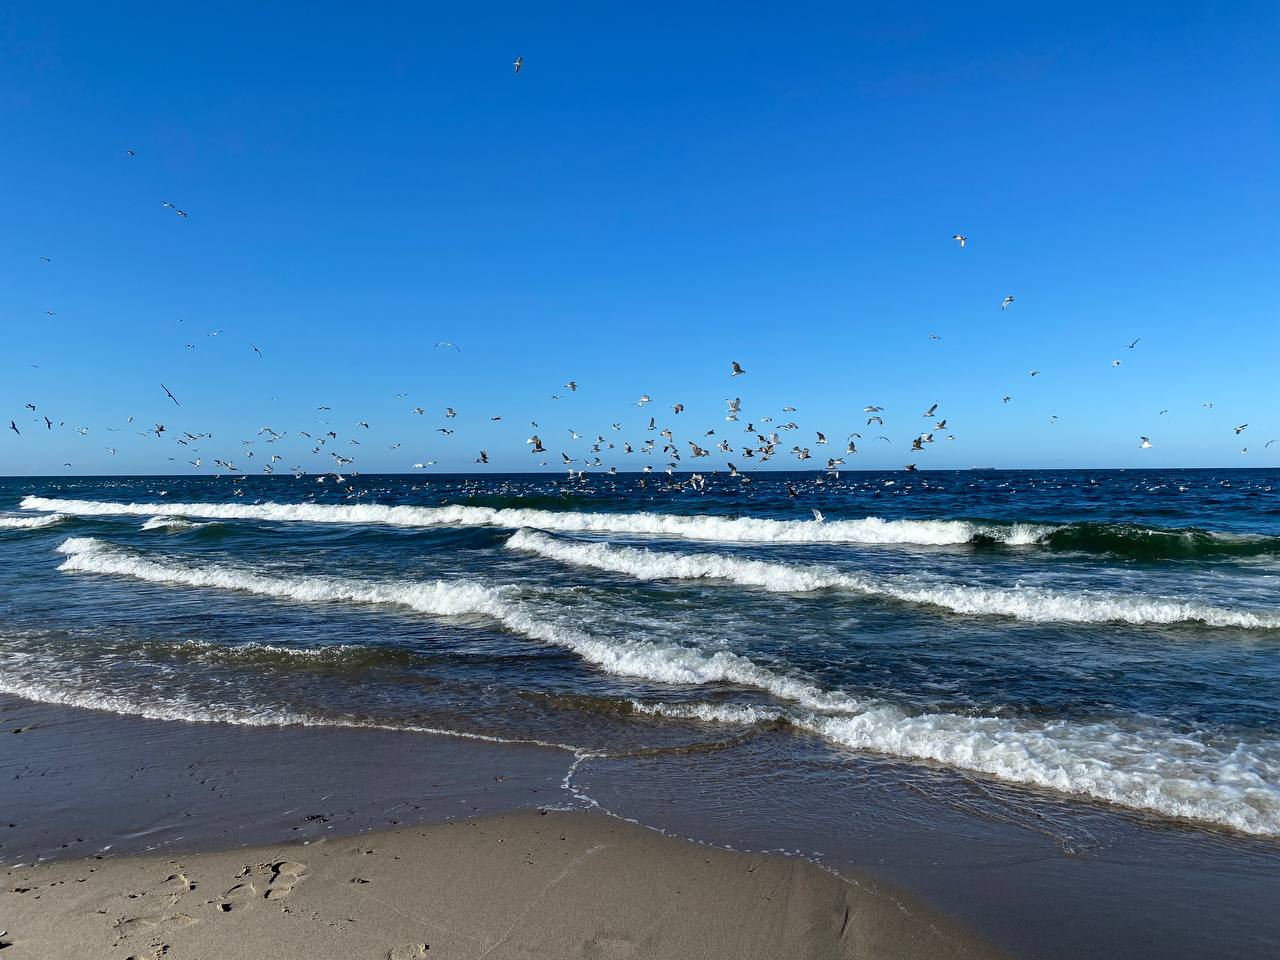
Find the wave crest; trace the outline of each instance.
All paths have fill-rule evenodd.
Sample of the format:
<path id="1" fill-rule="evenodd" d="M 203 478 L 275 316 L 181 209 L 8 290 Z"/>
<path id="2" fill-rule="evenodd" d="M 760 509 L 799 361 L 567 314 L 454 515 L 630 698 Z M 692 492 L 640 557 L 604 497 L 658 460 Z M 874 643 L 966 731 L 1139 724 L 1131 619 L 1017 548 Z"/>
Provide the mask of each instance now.
<path id="1" fill-rule="evenodd" d="M 1071 593 L 1036 587 L 983 587 L 920 581 L 908 578 L 845 573 L 832 567 L 791 565 L 718 554 L 687 554 L 595 543 L 565 541 L 535 531 L 519 530 L 508 540 L 508 547 L 571 565 L 618 573 L 644 580 L 715 580 L 782 593 L 805 593 L 824 590 L 844 590 L 866 596 L 935 607 L 959 614 L 1001 616 L 1032 622 L 1097 623 L 1123 622 L 1138 625 L 1197 623 L 1212 626 L 1251 629 L 1280 629 L 1280 614 L 1256 612 L 1140 595 Z"/>

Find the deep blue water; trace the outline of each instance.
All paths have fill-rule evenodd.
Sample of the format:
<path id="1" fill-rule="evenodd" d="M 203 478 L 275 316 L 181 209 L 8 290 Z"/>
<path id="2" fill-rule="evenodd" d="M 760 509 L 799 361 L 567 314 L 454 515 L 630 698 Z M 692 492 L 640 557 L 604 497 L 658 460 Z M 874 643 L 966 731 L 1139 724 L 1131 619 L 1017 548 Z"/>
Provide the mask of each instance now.
<path id="1" fill-rule="evenodd" d="M 657 477 L 473 476 L 352 476 L 341 487 L 309 477 L 0 479 L 0 689 L 33 698 L 161 717 L 258 723 L 375 724 L 547 741 L 599 753 L 710 744 L 762 725 L 823 743 L 833 759 L 867 753 L 956 768 L 999 784 L 1257 834 L 1280 836 L 1280 476 L 1277 471 L 797 473 L 710 477 L 702 490 Z"/>

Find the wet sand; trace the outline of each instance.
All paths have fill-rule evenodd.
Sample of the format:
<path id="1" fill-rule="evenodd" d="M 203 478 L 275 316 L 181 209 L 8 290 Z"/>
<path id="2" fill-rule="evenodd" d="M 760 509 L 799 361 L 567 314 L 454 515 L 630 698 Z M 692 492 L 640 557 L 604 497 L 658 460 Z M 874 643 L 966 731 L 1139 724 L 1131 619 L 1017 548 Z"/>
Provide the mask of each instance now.
<path id="1" fill-rule="evenodd" d="M 995 956 L 972 938 L 913 902 L 871 883 L 850 883 L 799 859 L 729 852 L 678 840 L 599 814 L 525 811 L 517 813 L 319 841 L 175 856 L 73 860 L 7 870 L 4 889 L 5 955 L 18 960 L 57 957 L 325 960 L 456 958 L 672 958 L 974 958 Z"/>
<path id="2" fill-rule="evenodd" d="M 0 929 L 8 929 L 0 958 L 53 956 L 152 957 L 168 943 L 168 956 L 235 957 L 228 946 L 200 947 L 213 928 L 170 919 L 113 947 L 117 934 L 147 926 L 142 918 L 162 916 L 169 875 L 198 876 L 199 899 L 183 894 L 183 916 L 228 915 L 217 903 L 246 865 L 264 905 L 279 861 L 306 863 L 317 915 L 344 914 L 351 926 L 375 923 L 344 899 L 374 890 L 345 867 L 319 883 L 319 866 L 363 845 L 400 857 L 409 871 L 379 896 L 402 912 L 463 930 L 429 910 L 444 903 L 468 936 L 487 943 L 507 907 L 485 898 L 514 878 L 488 847 L 450 847 L 451 825 L 481 817 L 483 836 L 514 831 L 498 853 L 523 848 L 535 863 L 514 862 L 534 884 L 510 892 L 527 906 L 562 842 L 583 853 L 611 829 L 607 870 L 568 898 L 538 907 L 550 928 L 571 930 L 578 941 L 555 941 L 563 956 L 666 956 L 642 944 L 690 911 L 727 911 L 729 919 L 700 917 L 670 942 L 694 951 L 700 931 L 760 920 L 759 936 L 799 937 L 797 923 L 815 932 L 794 955 L 841 956 L 850 936 L 831 939 L 830 898 L 845 896 L 852 917 L 874 918 L 855 930 L 858 956 L 953 955 L 981 940 L 1015 956 L 1051 960 L 1085 957 L 1257 957 L 1280 950 L 1280 844 L 1179 827 L 1162 820 L 1025 792 L 998 792 L 954 773 L 813 746 L 813 754 L 797 765 L 795 735 L 766 728 L 714 752 L 656 752 L 580 760 L 569 750 L 347 728 L 253 727 L 146 719 L 0 696 L 0 869 L 9 873 L 0 892 Z M 733 850 L 755 852 L 756 870 L 774 871 L 796 913 L 777 913 L 742 876 Z M 245 956 L 278 956 L 302 924 L 297 914 L 266 911 L 274 924 L 270 949 Z M 429 942 L 436 957 L 446 940 L 407 936 L 404 942 L 342 941 L 376 957 L 400 946 Z M 587 949 L 611 917 L 627 917 L 626 942 Z M 720 870 L 693 884 L 685 867 L 709 860 Z M 651 931 L 629 907 L 635 902 L 663 921 Z M 535 832 L 551 821 L 568 823 L 549 840 Z M 738 892 L 712 903 L 708 885 Z M 73 930 L 85 949 L 62 949 Z M 428 888 L 435 900 L 406 899 Z M 147 910 L 132 903 L 146 889 Z"/>

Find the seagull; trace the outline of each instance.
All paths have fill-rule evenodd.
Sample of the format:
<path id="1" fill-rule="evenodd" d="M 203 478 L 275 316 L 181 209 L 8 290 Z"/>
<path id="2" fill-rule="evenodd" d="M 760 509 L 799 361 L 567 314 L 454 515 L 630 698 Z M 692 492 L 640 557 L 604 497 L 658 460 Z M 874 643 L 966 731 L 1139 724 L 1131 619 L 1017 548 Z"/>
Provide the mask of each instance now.
<path id="1" fill-rule="evenodd" d="M 446 418 L 453 418 L 458 416 L 452 407 L 447 407 L 445 414 Z"/>
<path id="2" fill-rule="evenodd" d="M 643 406 L 651 401 L 651 397 L 647 394 L 643 394 L 637 402 L 636 406 Z"/>
<path id="3" fill-rule="evenodd" d="M 21 436 L 21 432 L 16 425 L 15 421 L 11 419 L 10 424 L 10 429 L 18 435 Z"/>
<path id="4" fill-rule="evenodd" d="M 813 515 L 814 522 L 818 523 L 822 523 L 825 518 L 821 511 L 816 508 L 810 508 Z"/>
<path id="5" fill-rule="evenodd" d="M 477 463 L 484 464 L 488 464 L 488 456 L 487 451 L 481 450 L 478 456 L 475 461 Z"/>
<path id="6" fill-rule="evenodd" d="M 731 376 L 735 377 L 743 374 L 746 372 L 737 360 L 731 362 L 732 371 Z"/>
<path id="7" fill-rule="evenodd" d="M 256 353 L 262 360 L 263 356 L 259 348 L 255 345 L 251 345 L 252 351 Z"/>
<path id="8" fill-rule="evenodd" d="M 928 339 L 932 341 L 940 341 L 942 338 L 938 335 L 934 333 L 928 334 Z"/>
<path id="9" fill-rule="evenodd" d="M 1124 346 L 1129 349 L 1134 349 L 1138 343 L 1142 338 L 1140 337 Z"/>
<path id="10" fill-rule="evenodd" d="M 1012 295 L 1008 295 L 1003 298 L 1001 305 L 1001 309 L 1004 310 L 1016 299 Z"/>
<path id="11" fill-rule="evenodd" d="M 938 405 L 939 404 L 935 403 L 922 414 L 923 417 L 928 418 L 932 418 L 936 411 Z"/>
<path id="12" fill-rule="evenodd" d="M 519 74 L 522 68 L 524 60 L 522 55 L 517 57 L 515 61 L 513 61 L 514 74 Z"/>
<path id="13" fill-rule="evenodd" d="M 41 256 L 40 259 L 43 262 L 48 263 L 52 261 L 49 257 Z"/>
<path id="14" fill-rule="evenodd" d="M 176 405 L 180 406 L 180 404 L 174 396 L 165 385 L 161 384 L 162 388 L 170 400 L 171 399 Z"/>
<path id="15" fill-rule="evenodd" d="M 565 384 L 566 389 L 567 387 L 572 392 L 576 392 L 577 388 L 576 381 L 572 380 Z"/>
<path id="16" fill-rule="evenodd" d="M 957 242 L 960 248 L 964 247 L 967 241 L 967 237 L 958 233 L 951 238 L 952 239 Z"/>
<path id="17" fill-rule="evenodd" d="M 1150 449 L 1153 445 L 1148 437 L 1142 436 L 1140 439 L 1140 449 Z"/>
<path id="18" fill-rule="evenodd" d="M 1122 361 L 1118 359 L 1113 359 L 1112 364 L 1113 368 L 1117 367 L 1121 365 Z"/>
<path id="19" fill-rule="evenodd" d="M 131 158 L 136 156 L 136 151 L 132 149 L 126 149 L 126 156 Z"/>
<path id="20" fill-rule="evenodd" d="M 916 464 L 912 463 L 904 466 L 904 470 L 908 472 L 917 472 Z"/>
<path id="21" fill-rule="evenodd" d="M 1246 423 L 1234 427 L 1234 432 L 1237 436 L 1247 428 L 1248 424 Z"/>
<path id="22" fill-rule="evenodd" d="M 1035 369 L 1033 369 L 1029 371 L 1029 376 L 1034 377 L 1038 375 L 1039 371 Z"/>
<path id="23" fill-rule="evenodd" d="M 445 341 L 441 341 L 434 344 L 434 348 L 446 348 L 451 347 L 460 353 L 460 349 L 455 342 L 447 340 Z"/>
<path id="24" fill-rule="evenodd" d="M 677 415 L 683 411 L 684 407 L 684 403 L 677 403 L 673 405 L 673 413 Z"/>

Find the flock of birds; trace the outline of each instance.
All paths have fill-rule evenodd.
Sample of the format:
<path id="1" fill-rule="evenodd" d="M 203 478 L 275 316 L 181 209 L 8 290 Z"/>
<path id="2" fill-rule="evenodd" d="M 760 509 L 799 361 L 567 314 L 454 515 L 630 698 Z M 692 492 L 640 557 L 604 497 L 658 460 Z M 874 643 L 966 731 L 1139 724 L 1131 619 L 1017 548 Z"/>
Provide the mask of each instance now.
<path id="1" fill-rule="evenodd" d="M 582 479 L 590 469 L 617 474 L 619 462 L 629 468 L 632 456 L 642 463 L 640 473 L 653 474 L 657 465 L 675 488 L 703 489 L 706 474 L 698 472 L 699 461 L 723 458 L 729 475 L 749 483 L 744 469 L 789 456 L 803 468 L 810 464 L 835 476 L 863 442 L 894 444 L 884 432 L 886 409 L 874 403 L 863 405 L 861 429 L 843 432 L 833 445 L 834 432 L 802 429 L 793 416 L 798 411 L 791 404 L 750 418 L 744 414 L 741 397 L 726 397 L 722 425 L 683 430 L 685 403 L 672 402 L 660 425 L 658 414 L 643 416 L 639 439 L 623 438 L 623 419 L 612 421 L 606 430 L 580 432 L 566 427 L 556 444 L 535 421 L 530 421 L 531 435 L 524 442 L 540 467 L 555 465 Z M 215 458 L 202 451 L 216 442 L 211 431 L 173 430 L 158 420 L 149 429 L 138 429 L 131 415 L 123 427 L 105 427 L 107 432 L 132 429 L 141 437 L 166 438 L 186 451 L 185 461 L 196 470 L 208 465 L 227 475 L 288 471 L 298 478 L 312 474 L 318 482 L 347 483 L 347 475 L 358 475 L 357 455 L 371 424 L 363 419 L 341 435 L 328 418 L 332 408 L 321 404 L 316 412 L 322 415 L 306 429 L 279 430 L 265 424 L 251 438 L 239 438 L 233 450 L 221 449 Z M 935 401 L 918 413 L 925 423 L 909 440 L 909 453 L 925 453 L 939 438 L 949 442 L 957 439 Z M 23 424 L 50 431 L 67 427 L 66 421 L 51 418 L 34 403 L 26 402 Z M 459 415 L 453 406 L 445 406 L 437 433 L 445 440 L 455 432 L 451 424 Z M 172 403 L 176 413 L 183 405 L 168 385 L 158 384 L 164 400 Z M 727 372 L 730 381 L 749 373 L 738 360 L 729 361 Z M 278 468 L 287 459 L 299 459 L 322 458 L 323 470 L 301 462 Z M 190 214 L 167 199 L 161 204 L 185 222 Z M 286 438 L 296 441 L 290 457 L 274 451 Z M 441 340 L 434 349 L 462 352 L 456 341 Z M 20 438 L 24 433 L 16 417 L 9 420 L 9 430 Z M 998 303 L 1002 312 L 1014 305 L 1015 297 L 1007 294 Z M 963 250 L 970 238 L 958 232 L 950 238 Z M 480 449 L 474 463 L 490 464 L 489 450 Z M 655 401 L 644 393 L 634 403 L 642 410 Z M 437 465 L 436 459 L 412 463 L 417 471 Z M 563 387 L 570 395 L 578 393 L 578 381 L 571 379 Z M 1154 448 L 1150 436 L 1139 436 L 1139 449 Z M 513 61 L 514 74 L 520 74 L 525 62 L 522 56 Z M 413 406 L 410 414 L 420 417 L 428 413 L 424 406 Z M 257 344 L 248 347 L 259 360 L 266 360 Z M 1122 347 L 1133 351 L 1142 340 L 1138 337 Z M 1235 436 L 1245 433 L 1248 423 L 1234 426 Z M 903 465 L 907 472 L 916 472 L 918 460 Z M 73 427 L 83 437 L 91 432 L 87 426 Z M 104 450 L 114 457 L 118 447 L 109 444 Z M 687 469 L 690 475 L 678 481 L 674 475 Z M 136 159 L 136 150 L 127 149 L 126 159 Z M 1000 402 L 1008 405 L 1014 398 L 1005 393 Z M 393 452 L 404 445 L 399 441 L 388 445 Z M 206 335 L 217 338 L 223 331 L 215 329 Z M 502 422 L 502 415 L 491 415 L 490 422 Z M 939 334 L 929 333 L 930 341 L 942 340 Z M 549 399 L 561 400 L 565 394 L 555 393 Z"/>

